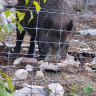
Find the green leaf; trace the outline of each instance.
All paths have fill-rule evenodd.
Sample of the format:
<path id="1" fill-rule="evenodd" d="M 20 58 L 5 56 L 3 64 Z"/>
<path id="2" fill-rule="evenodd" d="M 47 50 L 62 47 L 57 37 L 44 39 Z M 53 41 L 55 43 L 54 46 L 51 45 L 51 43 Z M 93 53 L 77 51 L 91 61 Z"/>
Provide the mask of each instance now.
<path id="1" fill-rule="evenodd" d="M 13 92 L 14 90 L 12 86 L 12 84 L 8 84 L 9 89 Z"/>
<path id="2" fill-rule="evenodd" d="M 3 80 L 0 80 L 0 96 L 3 96 L 5 93 L 5 88 Z"/>
<path id="3" fill-rule="evenodd" d="M 6 78 L 9 78 L 11 82 L 11 78 L 6 74 L 4 73 L 1 73 L 1 77 L 2 76 Z"/>
<path id="4" fill-rule="evenodd" d="M 33 12 L 31 10 L 30 13 L 31 16 L 28 22 L 29 25 L 30 22 L 33 18 Z"/>
<path id="5" fill-rule="evenodd" d="M 4 73 L 0 73 L 1 77 L 5 79 L 4 80 L 0 80 L 0 96 L 12 96 L 13 92 L 15 89 L 15 88 L 12 83 L 11 79 L 8 75 Z"/>
<path id="6" fill-rule="evenodd" d="M 84 93 L 88 95 L 89 95 L 93 92 L 93 88 L 95 88 L 91 85 L 93 84 L 91 84 L 87 85 L 84 89 Z"/>
<path id="7" fill-rule="evenodd" d="M 23 18 L 24 20 L 25 14 L 25 13 L 17 11 L 16 12 L 19 19 L 19 23 Z"/>
<path id="8" fill-rule="evenodd" d="M 52 90 L 50 89 L 47 90 L 50 92 L 52 92 Z"/>
<path id="9" fill-rule="evenodd" d="M 13 96 L 11 94 L 7 92 L 6 95 L 7 96 Z"/>
<path id="10" fill-rule="evenodd" d="M 20 32 L 21 34 L 23 30 L 24 30 L 20 23 L 21 22 L 16 23 L 18 24 L 18 29 Z"/>
<path id="11" fill-rule="evenodd" d="M 5 87 L 8 93 L 11 93 L 9 94 L 13 93 L 13 89 L 12 84 L 10 84 L 7 82 L 5 82 Z"/>
<path id="12" fill-rule="evenodd" d="M 77 95 L 79 93 L 76 91 L 71 89 L 70 92 Z"/>
<path id="13" fill-rule="evenodd" d="M 0 35 L 0 39 L 4 38 L 3 37 L 1 33 Z"/>
<path id="14" fill-rule="evenodd" d="M 12 25 L 8 24 L 4 26 L 6 27 L 4 28 L 8 29 L 6 31 L 10 32 L 8 33 L 11 34 L 13 29 Z"/>
<path id="15" fill-rule="evenodd" d="M 8 82 L 5 82 L 5 85 L 4 85 L 6 89 L 10 90 L 8 86 Z"/>
<path id="16" fill-rule="evenodd" d="M 12 18 L 13 21 L 14 19 L 15 21 L 16 17 L 13 13 L 10 13 L 10 15 Z"/>
<path id="17" fill-rule="evenodd" d="M 4 12 L 6 17 L 8 17 L 10 15 L 10 11 L 8 10 L 7 10 Z"/>
<path id="18" fill-rule="evenodd" d="M 26 6 L 29 2 L 29 0 L 25 0 L 26 4 Z"/>
<path id="19" fill-rule="evenodd" d="M 4 73 L 1 73 L 1 76 L 3 76 L 7 79 L 2 81 L 9 83 L 7 84 L 12 84 L 11 79 L 9 76 Z"/>
<path id="20" fill-rule="evenodd" d="M 5 92 L 5 90 L 4 89 L 0 89 L 0 96 L 4 96 Z"/>
<path id="21" fill-rule="evenodd" d="M 37 13 L 41 10 L 41 7 L 40 7 L 38 2 L 36 1 L 33 2 L 33 3 L 35 6 Z"/>
<path id="22" fill-rule="evenodd" d="M 4 87 L 3 84 L 3 80 L 0 79 L 0 88 L 3 87 Z"/>
<path id="23" fill-rule="evenodd" d="M 43 0 L 44 2 L 45 4 L 47 0 Z"/>
<path id="24" fill-rule="evenodd" d="M 1 30 L 2 32 L 2 33 L 6 31 L 7 33 L 7 30 L 4 25 Z"/>

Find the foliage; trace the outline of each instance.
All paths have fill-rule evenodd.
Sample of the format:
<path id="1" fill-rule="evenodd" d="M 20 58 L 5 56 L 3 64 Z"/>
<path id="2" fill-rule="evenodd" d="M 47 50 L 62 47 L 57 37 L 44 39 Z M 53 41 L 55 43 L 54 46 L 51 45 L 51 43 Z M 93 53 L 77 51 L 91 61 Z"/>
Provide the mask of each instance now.
<path id="1" fill-rule="evenodd" d="M 82 93 L 83 93 L 83 95 L 81 96 L 86 96 L 84 94 L 88 95 L 90 95 L 94 92 L 95 88 L 91 85 L 93 84 L 88 84 L 90 85 L 85 86 Z M 70 91 L 74 96 L 78 96 L 78 92 L 76 91 L 74 90 L 76 89 L 70 89 Z"/>
<path id="2" fill-rule="evenodd" d="M 37 15 L 41 9 L 40 5 L 39 5 L 38 1 L 34 0 L 33 0 L 29 6 L 25 11 L 25 12 L 21 12 L 14 9 L 7 10 L 4 12 L 7 19 L 9 16 L 13 19 L 11 21 L 7 21 L 7 24 L 6 25 L 2 22 L 5 21 L 0 18 L 0 39 L 6 38 L 4 37 L 9 34 L 10 35 L 12 33 L 13 29 L 12 23 L 15 24 L 17 24 L 18 28 L 18 29 L 20 32 L 20 33 L 24 30 L 20 23 L 21 21 L 22 20 L 23 20 L 26 15 L 26 12 L 32 4 L 33 5 L 34 5 L 36 9 Z M 33 13 L 34 12 L 30 11 L 30 16 L 31 16 L 28 22 L 28 25 L 30 23 L 33 18 Z M 26 6 L 28 4 L 30 0 L 25 0 Z M 45 4 L 47 0 L 43 0 L 44 2 Z M 0 9 L 2 9 L 2 6 L 0 6 Z M 17 18 L 16 16 L 17 13 Z"/>
<path id="3" fill-rule="evenodd" d="M 78 94 L 78 92 L 74 90 L 71 89 L 70 91 L 74 96 Z"/>
<path id="4" fill-rule="evenodd" d="M 37 13 L 41 10 L 41 8 L 38 3 L 39 2 L 35 1 L 33 3 L 35 6 Z"/>
<path id="5" fill-rule="evenodd" d="M 92 94 L 92 93 L 95 88 L 91 85 L 93 84 L 91 84 L 87 85 L 84 89 L 84 93 L 88 95 Z"/>
<path id="6" fill-rule="evenodd" d="M 52 92 L 52 90 L 50 89 L 48 89 L 48 92 Z"/>
<path id="7" fill-rule="evenodd" d="M 4 73 L 0 73 L 0 96 L 13 96 L 13 93 L 15 89 L 14 85 L 13 85 L 10 77 Z"/>

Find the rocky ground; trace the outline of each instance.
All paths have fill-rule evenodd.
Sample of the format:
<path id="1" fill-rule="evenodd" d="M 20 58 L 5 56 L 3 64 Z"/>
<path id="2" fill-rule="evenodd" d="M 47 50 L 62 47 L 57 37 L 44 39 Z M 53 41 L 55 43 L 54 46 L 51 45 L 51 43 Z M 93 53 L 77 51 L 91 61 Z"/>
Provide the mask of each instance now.
<path id="1" fill-rule="evenodd" d="M 53 63 L 41 61 L 41 63 L 37 60 L 36 62 L 36 59 L 34 64 L 34 60 L 29 59 L 28 61 L 27 59 L 25 54 L 27 54 L 28 46 L 30 45 L 23 43 L 21 53 L 23 53 L 19 56 L 12 54 L 9 55 L 10 58 L 8 58 L 9 47 L 7 46 L 10 46 L 5 44 L 8 44 L 7 41 L 2 45 L 0 47 L 0 65 L 2 69 L 3 70 L 1 71 L 6 73 L 13 78 L 13 81 L 16 87 L 17 90 L 21 92 L 24 84 L 30 85 L 32 83 L 33 85 L 42 86 L 46 88 L 48 91 L 48 85 L 52 83 L 57 82 L 62 86 L 65 93 L 65 95 L 63 96 L 73 96 L 71 91 L 70 91 L 71 89 L 76 91 L 76 92 L 80 91 L 82 94 L 82 96 L 85 96 L 83 90 L 85 87 L 91 83 L 92 83 L 95 88 L 96 84 L 96 71 L 95 73 L 96 67 L 96 54 L 95 56 L 96 48 L 95 50 L 96 45 L 95 45 L 94 41 L 96 38 L 96 37 L 89 34 L 84 36 L 84 41 L 87 41 L 85 42 L 84 43 L 84 47 L 82 47 L 82 36 L 77 34 L 76 35 L 76 36 L 74 35 L 73 39 L 70 44 L 71 44 L 69 52 L 69 56 L 67 60 L 60 60 L 60 62 L 58 63 Z M 25 73 L 19 72 L 18 71 L 16 76 L 16 71 L 21 69 L 25 69 L 24 70 Z M 14 44 L 15 43 L 13 43 L 10 49 L 10 52 L 13 52 Z M 18 61 L 18 58 L 20 58 L 23 57 L 23 60 L 24 62 Z M 27 38 L 30 36 L 26 36 L 25 41 L 29 39 Z M 37 72 L 41 70 L 43 73 L 39 73 Z M 86 45 L 90 46 L 88 48 L 90 49 L 87 49 Z M 95 96 L 93 91 L 93 95 L 88 95 L 91 96 Z M 78 80 L 80 80 L 80 84 L 79 86 Z M 7 68 L 7 65 L 11 66 Z M 29 81 L 32 79 L 34 81 Z M 38 50 L 36 50 L 37 52 L 38 55 Z M 16 66 L 16 62 L 18 63 Z M 22 73 L 24 76 L 22 77 Z M 23 90 L 26 90 L 26 88 L 24 87 L 25 89 Z M 70 57 L 70 56 L 72 56 L 74 57 Z M 26 62 L 24 60 L 27 60 Z M 30 63 L 29 61 L 30 61 L 32 62 Z M 15 96 L 20 96 L 18 95 L 17 95 Z M 82 56 L 83 58 L 80 57 Z M 15 61 L 15 66 L 14 64 Z M 20 78 L 24 78 L 22 79 Z M 80 90 L 79 88 L 80 86 Z M 19 95 L 21 96 L 21 94 Z M 12 38 L 13 40 L 13 37 Z M 25 59 L 24 58 L 25 56 Z"/>
<path id="2" fill-rule="evenodd" d="M 43 96 L 49 96 L 48 89 L 51 89 L 51 96 L 53 96 L 52 93 L 56 94 L 55 93 L 54 90 L 55 90 L 54 86 L 59 86 L 57 87 L 56 88 L 56 93 L 60 94 L 57 96 L 96 96 L 96 35 L 89 34 L 89 33 L 85 35 L 83 34 L 81 35 L 79 31 L 81 30 L 96 29 L 96 13 L 95 6 L 92 5 L 88 6 L 88 10 L 85 10 L 84 12 L 84 7 L 75 4 L 74 7 L 75 13 L 77 14 L 76 17 L 77 24 L 76 29 L 76 31 L 70 43 L 70 46 L 67 58 L 65 60 L 61 59 L 57 62 L 39 61 L 38 62 L 38 58 L 33 58 L 35 59 L 30 58 L 26 58 L 27 51 L 29 46 L 29 40 L 30 38 L 27 34 L 26 37 L 25 36 L 23 44 L 22 46 L 21 53 L 18 57 L 16 54 L 13 54 L 13 49 L 15 45 L 16 34 L 14 29 L 14 31 L 11 36 L 8 36 L 3 40 L 0 43 L 0 64 L 1 72 L 5 72 L 6 73 L 13 78 L 12 79 L 12 80 L 16 87 L 16 89 L 15 96 L 25 96 L 27 95 L 30 96 L 30 95 L 27 94 L 29 91 L 30 94 L 32 90 L 29 90 L 33 88 L 35 95 L 33 96 L 42 96 L 41 94 L 47 94 Z M 85 94 L 83 89 L 90 84 L 95 88 L 91 89 L 94 91 L 89 95 L 87 95 Z M 38 56 L 38 49 L 36 45 L 36 53 Z M 73 95 L 77 92 L 78 93 L 80 92 L 81 95 Z M 11 38 L 11 41 L 9 41 L 9 37 Z M 30 85 L 35 85 L 32 87 L 33 86 L 30 87 Z M 45 87 L 47 91 L 43 91 L 45 90 Z M 24 95 L 24 92 L 27 93 Z M 57 85 L 54 84 L 58 83 L 57 84 Z M 59 93 L 58 91 L 59 89 Z"/>

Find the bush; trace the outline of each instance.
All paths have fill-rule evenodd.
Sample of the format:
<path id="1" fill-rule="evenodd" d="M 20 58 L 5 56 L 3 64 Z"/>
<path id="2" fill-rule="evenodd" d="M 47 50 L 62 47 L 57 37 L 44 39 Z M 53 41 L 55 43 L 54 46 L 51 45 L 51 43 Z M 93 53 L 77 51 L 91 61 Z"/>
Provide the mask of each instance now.
<path id="1" fill-rule="evenodd" d="M 10 77 L 4 73 L 0 73 L 0 96 L 13 96 L 13 92 L 15 91 L 15 88 L 12 82 Z"/>

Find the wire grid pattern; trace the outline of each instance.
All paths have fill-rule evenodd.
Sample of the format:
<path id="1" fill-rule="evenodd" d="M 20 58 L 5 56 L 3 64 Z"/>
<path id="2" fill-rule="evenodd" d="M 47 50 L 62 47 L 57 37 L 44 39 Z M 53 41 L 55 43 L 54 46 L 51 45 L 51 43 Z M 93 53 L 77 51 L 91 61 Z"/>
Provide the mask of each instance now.
<path id="1" fill-rule="evenodd" d="M 41 43 L 47 43 L 49 42 L 37 41 L 36 39 L 38 34 L 38 30 L 45 30 L 50 31 L 48 30 L 53 31 L 51 30 L 55 31 L 60 32 L 60 38 L 58 43 L 56 42 L 51 42 L 49 43 L 56 44 L 54 43 L 59 44 L 59 48 L 60 50 L 60 45 L 64 43 L 59 42 L 61 41 L 61 36 L 62 32 L 66 31 L 65 30 L 62 29 L 62 25 L 63 15 L 66 14 L 71 15 L 71 16 L 75 14 L 75 16 L 86 16 L 84 17 L 88 16 L 86 14 L 88 11 L 88 7 L 89 3 L 93 4 L 94 1 L 95 2 L 96 2 L 95 0 L 91 0 L 92 2 L 89 2 L 89 0 L 86 0 L 86 4 L 85 6 L 84 13 L 82 14 L 79 12 L 76 13 L 74 12 L 71 13 L 67 11 L 68 12 L 66 12 L 62 10 L 64 9 L 61 10 L 46 9 L 43 11 L 39 11 L 41 12 L 45 12 L 45 15 L 47 11 L 47 13 L 52 14 L 60 14 L 62 17 L 61 22 L 61 26 L 60 30 L 54 29 L 50 29 L 38 28 L 38 24 L 39 14 L 38 12 L 37 19 L 37 21 L 36 28 L 32 28 L 24 27 L 24 29 L 35 29 L 36 31 L 36 36 L 34 42 L 35 42 L 35 46 L 38 42 Z M 59 79 L 58 72 L 57 73 L 58 69 L 58 67 L 54 77 L 54 79 L 49 79 L 51 80 L 46 79 L 42 80 L 35 80 L 34 78 L 34 74 L 35 74 L 32 70 L 31 74 L 31 78 L 26 80 L 28 82 L 30 82 L 30 85 L 34 85 L 34 82 L 43 83 L 41 82 L 45 83 L 42 85 L 45 85 L 49 82 L 53 83 L 52 82 L 56 83 L 63 82 L 67 83 L 72 82 L 78 84 L 79 87 L 77 88 L 78 94 L 78 96 L 82 96 L 81 87 L 81 78 L 80 80 L 82 69 L 80 64 L 78 71 L 79 69 L 78 74 L 78 80 L 70 80 L 66 81 L 62 79 Z M 11 46 L 13 41 L 16 41 L 12 39 L 12 35 L 11 37 L 10 35 L 8 39 L 5 39 L 5 41 L 8 41 L 9 47 L 8 53 L 5 52 L 0 52 L 1 55 L 3 53 L 7 55 L 8 54 L 8 61 L 6 66 L 1 66 L 0 64 L 0 68 L 3 69 L 7 69 L 7 73 L 10 74 L 10 69 L 13 69 L 11 68 L 15 69 L 24 68 L 25 70 L 25 67 L 23 66 L 15 67 L 11 65 L 11 61 L 10 60 L 11 58 L 15 58 L 16 57 L 12 57 L 10 56 L 14 53 L 11 53 L 11 49 L 10 45 Z M 24 7 L 23 11 L 24 10 L 25 10 L 28 8 L 24 6 L 20 6 L 19 6 L 22 10 L 22 7 Z M 38 69 L 38 67 L 37 67 L 33 64 L 32 66 L 34 66 L 31 68 Z M 33 57 L 37 56 L 36 55 L 35 51 L 34 49 Z M 82 38 L 83 36 L 82 45 L 83 47 L 84 39 L 85 39 L 83 35 Z M 69 96 L 69 93 L 65 93 L 65 95 L 63 96 Z M 31 92 L 31 96 L 32 96 L 34 95 L 32 89 Z M 25 42 L 30 43 L 30 41 L 22 40 Z M 83 58 L 81 53 L 81 57 L 80 58 L 82 62 L 82 60 Z M 56 57 L 60 57 L 59 51 L 58 52 L 58 56 Z M 85 24 L 87 23 L 85 18 L 84 22 L 85 20 Z M 28 11 L 31 11 L 31 7 Z M 21 54 L 25 55 L 27 54 L 23 53 Z M 55 95 L 53 96 L 56 96 L 56 92 L 55 90 Z M 63 7 L 64 8 L 64 4 L 63 2 Z M 39 4 L 40 4 L 40 0 L 39 0 Z M 81 0 L 77 0 L 75 1 L 79 1 Z M 36 10 L 32 10 L 33 12 Z M 69 31 L 67 31 L 67 32 L 71 32 Z M 63 0 L 64 1 L 65 3 L 65 0 Z M 81 64 L 83 63 L 81 62 Z M 14 5 L 13 6 L 14 8 Z"/>
<path id="2" fill-rule="evenodd" d="M 69 0 L 69 1 L 83 5 L 83 3 L 87 3 L 88 5 L 93 4 L 96 2 L 96 0 Z"/>

